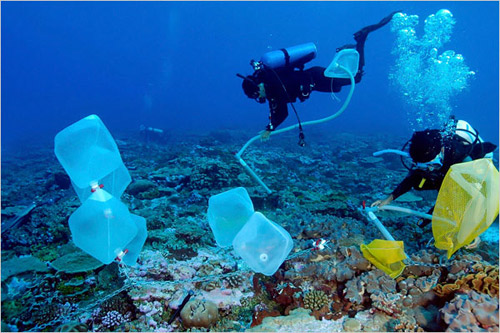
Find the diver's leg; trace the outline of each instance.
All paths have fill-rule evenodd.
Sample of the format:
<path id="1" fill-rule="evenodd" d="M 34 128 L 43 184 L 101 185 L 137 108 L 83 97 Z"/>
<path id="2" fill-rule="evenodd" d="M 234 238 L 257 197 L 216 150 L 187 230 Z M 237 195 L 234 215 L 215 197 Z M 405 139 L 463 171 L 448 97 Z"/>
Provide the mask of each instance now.
<path id="1" fill-rule="evenodd" d="M 367 37 L 369 33 L 378 29 L 384 26 L 391 21 L 393 15 L 402 11 L 395 11 L 386 17 L 382 19 L 379 23 L 367 26 L 363 28 L 354 34 L 354 38 L 357 42 L 356 46 L 356 50 L 357 50 L 360 56 L 359 63 L 359 71 L 361 72 L 363 67 L 365 63 L 364 56 L 364 45 L 366 41 Z"/>
<path id="2" fill-rule="evenodd" d="M 357 43 L 355 44 L 348 44 L 341 47 L 337 48 L 337 52 L 341 51 L 340 50 L 349 48 L 356 49 L 358 52 L 360 57 L 359 62 L 359 69 L 358 73 L 361 73 L 365 63 L 364 56 L 364 47 L 367 37 L 369 33 L 378 29 L 384 26 L 391 21 L 393 15 L 402 11 L 395 11 L 386 17 L 382 19 L 379 23 L 367 26 L 363 28 L 354 34 L 354 38 Z"/>
<path id="3" fill-rule="evenodd" d="M 367 26 L 363 28 L 354 34 L 354 39 L 358 42 L 366 40 L 367 35 L 371 32 L 376 30 L 384 26 L 391 21 L 392 17 L 397 13 L 402 12 L 400 11 L 395 11 L 390 14 L 386 17 L 382 19 L 379 23 Z"/>
<path id="4" fill-rule="evenodd" d="M 357 43 L 355 44 L 348 44 L 343 46 L 336 49 L 337 53 L 344 49 L 356 49 L 359 54 L 359 61 L 358 70 L 354 78 L 355 83 L 359 83 L 363 74 L 363 68 L 365 64 L 364 53 L 364 48 L 367 37 L 369 33 L 378 29 L 382 27 L 391 21 L 393 15 L 402 11 L 395 11 L 386 17 L 382 19 L 379 23 L 367 26 L 363 28 L 354 34 L 354 38 Z M 350 85 L 351 83 L 350 79 L 346 79 L 334 78 L 331 85 L 333 93 L 334 92 L 340 91 L 341 87 L 346 85 Z"/>

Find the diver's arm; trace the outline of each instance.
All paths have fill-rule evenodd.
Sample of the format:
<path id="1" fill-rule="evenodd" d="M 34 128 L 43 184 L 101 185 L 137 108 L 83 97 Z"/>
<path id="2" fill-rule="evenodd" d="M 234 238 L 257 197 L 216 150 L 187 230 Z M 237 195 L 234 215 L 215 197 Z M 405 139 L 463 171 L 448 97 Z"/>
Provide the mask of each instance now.
<path id="1" fill-rule="evenodd" d="M 381 207 L 385 205 L 389 204 L 394 200 L 403 194 L 409 191 L 418 182 L 421 177 L 413 172 L 410 171 L 406 177 L 396 188 L 392 193 L 385 198 L 381 200 L 377 200 L 371 204 L 371 207 L 376 206 Z"/>
<path id="2" fill-rule="evenodd" d="M 396 188 L 391 194 L 393 196 L 393 200 L 406 193 L 412 189 L 412 187 L 417 186 L 420 182 L 422 179 L 422 177 L 415 173 L 410 171 L 410 172 L 407 176 Z"/>
<path id="3" fill-rule="evenodd" d="M 270 122 L 266 127 L 266 131 L 273 131 L 287 118 L 288 114 L 287 103 L 283 101 L 278 101 L 275 99 L 270 99 L 269 102 L 270 114 L 269 119 L 270 117 Z"/>
<path id="4" fill-rule="evenodd" d="M 372 207 L 376 206 L 381 207 L 389 204 L 398 197 L 407 192 L 412 188 L 415 180 L 414 179 L 415 177 L 411 174 L 409 174 L 396 188 L 392 193 L 385 198 L 381 200 L 377 200 L 372 203 L 371 206 Z"/>

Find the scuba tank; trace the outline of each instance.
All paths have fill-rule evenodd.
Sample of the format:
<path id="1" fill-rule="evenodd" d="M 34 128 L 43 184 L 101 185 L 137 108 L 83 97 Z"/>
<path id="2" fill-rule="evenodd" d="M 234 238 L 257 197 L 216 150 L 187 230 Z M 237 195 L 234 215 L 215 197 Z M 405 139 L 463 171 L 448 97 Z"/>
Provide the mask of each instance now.
<path id="1" fill-rule="evenodd" d="M 317 50 L 314 43 L 310 42 L 310 43 L 301 44 L 296 46 L 268 52 L 262 55 L 260 62 L 266 66 L 270 68 L 275 69 L 281 67 L 291 66 L 300 68 L 306 63 L 315 58 L 317 54 Z"/>
<path id="2" fill-rule="evenodd" d="M 474 144 L 478 140 L 480 141 L 478 142 L 483 142 L 482 138 L 478 135 L 477 131 L 466 121 L 462 120 L 458 120 L 457 122 L 456 120 L 456 125 L 455 134 L 461 137 L 470 144 Z"/>

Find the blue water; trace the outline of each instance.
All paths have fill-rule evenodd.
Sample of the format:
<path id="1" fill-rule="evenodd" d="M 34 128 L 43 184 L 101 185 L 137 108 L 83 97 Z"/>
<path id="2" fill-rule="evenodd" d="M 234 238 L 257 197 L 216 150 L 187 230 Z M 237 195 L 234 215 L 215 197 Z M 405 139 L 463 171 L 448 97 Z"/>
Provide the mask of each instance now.
<path id="1" fill-rule="evenodd" d="M 406 13 L 419 15 L 421 30 L 425 18 L 443 8 L 449 8 L 457 22 L 450 41 L 440 51 L 451 49 L 464 55 L 466 64 L 476 73 L 468 88 L 452 99 L 455 114 L 477 128 L 484 139 L 498 144 L 499 76 L 498 2 L 472 2 L 1 2 L 2 72 L 1 98 L 2 118 L 2 152 L 7 153 L 31 141 L 50 142 L 58 131 L 89 114 L 97 113 L 112 132 L 126 130 L 136 131 L 141 124 L 158 127 L 176 133 L 227 128 L 246 129 L 252 136 L 267 124 L 268 107 L 249 99 L 243 94 L 237 73 L 250 74 L 249 59 L 259 59 L 264 52 L 307 42 L 317 43 L 318 55 L 308 66 L 328 66 L 335 53 L 335 47 L 354 42 L 352 34 L 364 26 L 375 23 L 392 11 L 401 9 Z M 396 37 L 387 26 L 370 35 L 366 44 L 366 74 L 356 88 L 352 102 L 344 114 L 328 125 L 329 130 L 370 133 L 390 132 L 407 136 L 411 134 L 404 103 L 399 93 L 390 85 L 388 74 L 396 58 L 390 53 Z M 316 92 L 304 103 L 298 103 L 296 107 L 303 120 L 315 119 L 334 113 L 341 104 L 332 100 L 329 94 Z M 283 126 L 295 123 L 295 117 L 291 114 Z M 338 97 L 345 98 L 348 89 L 344 88 Z"/>

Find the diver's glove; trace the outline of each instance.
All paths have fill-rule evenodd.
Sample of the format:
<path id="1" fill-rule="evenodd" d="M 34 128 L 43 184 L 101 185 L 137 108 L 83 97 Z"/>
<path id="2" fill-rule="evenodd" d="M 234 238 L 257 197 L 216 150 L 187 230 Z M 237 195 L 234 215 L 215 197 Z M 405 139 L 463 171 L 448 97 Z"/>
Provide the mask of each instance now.
<path id="1" fill-rule="evenodd" d="M 272 132 L 268 130 L 263 130 L 259 132 L 260 138 L 261 141 L 265 141 L 269 140 L 269 138 Z"/>

